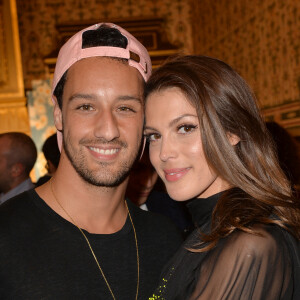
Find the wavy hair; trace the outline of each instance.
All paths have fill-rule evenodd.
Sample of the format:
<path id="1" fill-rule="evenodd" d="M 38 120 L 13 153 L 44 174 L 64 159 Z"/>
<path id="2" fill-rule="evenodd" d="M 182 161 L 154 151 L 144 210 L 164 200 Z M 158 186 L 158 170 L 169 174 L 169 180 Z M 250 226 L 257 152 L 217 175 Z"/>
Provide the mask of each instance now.
<path id="1" fill-rule="evenodd" d="M 300 239 L 300 213 L 298 200 L 293 197 L 290 184 L 280 167 L 276 157 L 273 144 L 257 105 L 254 94 L 243 78 L 227 64 L 217 59 L 204 56 L 191 55 L 173 58 L 155 71 L 146 85 L 145 94 L 145 99 L 154 92 L 173 87 L 179 88 L 186 96 L 189 101 L 196 109 L 199 120 L 203 149 L 208 163 L 215 173 L 227 181 L 234 189 L 230 190 L 222 195 L 213 212 L 211 233 L 207 235 L 202 234 L 202 244 L 209 245 L 194 251 L 205 251 L 214 247 L 220 239 L 227 236 L 237 229 L 254 234 L 256 233 L 252 226 L 255 223 L 276 224 L 290 231 L 296 238 Z M 240 142 L 236 146 L 231 146 L 228 137 L 232 133 L 240 138 Z"/>

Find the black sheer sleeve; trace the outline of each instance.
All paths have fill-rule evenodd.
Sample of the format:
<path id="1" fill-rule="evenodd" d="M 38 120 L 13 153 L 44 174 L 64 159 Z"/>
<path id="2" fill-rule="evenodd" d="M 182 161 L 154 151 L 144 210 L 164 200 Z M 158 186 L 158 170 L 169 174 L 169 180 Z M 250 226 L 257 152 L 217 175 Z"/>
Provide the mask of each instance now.
<path id="1" fill-rule="evenodd" d="M 225 239 L 213 250 L 209 252 L 197 270 L 196 275 L 195 288 L 190 298 L 191 300 L 228 299 L 226 300 L 241 299 L 245 300 L 252 299 L 291 299 L 292 287 L 292 266 L 288 249 L 281 232 L 276 226 L 269 226 L 257 225 L 255 229 L 261 234 L 260 236 L 238 231 L 230 235 L 230 237 Z"/>

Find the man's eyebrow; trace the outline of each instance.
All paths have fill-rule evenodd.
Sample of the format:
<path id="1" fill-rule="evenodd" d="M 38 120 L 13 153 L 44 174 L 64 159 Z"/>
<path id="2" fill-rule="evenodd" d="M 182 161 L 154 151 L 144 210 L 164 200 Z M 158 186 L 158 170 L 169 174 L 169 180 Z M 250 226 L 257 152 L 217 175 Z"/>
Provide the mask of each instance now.
<path id="1" fill-rule="evenodd" d="M 95 100 L 96 100 L 97 96 L 93 94 L 89 94 L 75 93 L 69 97 L 69 101 L 71 101 L 77 99 Z M 128 95 L 123 95 L 125 96 L 121 96 L 117 97 L 117 100 L 120 101 L 126 101 L 133 100 L 138 102 L 142 104 L 143 104 L 143 101 L 141 97 Z"/>
<path id="2" fill-rule="evenodd" d="M 141 97 L 129 95 L 123 95 L 125 96 L 121 96 L 116 99 L 123 101 L 124 99 L 125 101 L 129 100 L 133 100 L 138 102 L 142 104 L 143 103 L 143 99 Z"/>
<path id="3" fill-rule="evenodd" d="M 95 100 L 95 95 L 91 94 L 84 94 L 80 93 L 76 93 L 74 94 L 69 97 L 69 101 L 75 100 L 76 99 L 80 99 Z"/>

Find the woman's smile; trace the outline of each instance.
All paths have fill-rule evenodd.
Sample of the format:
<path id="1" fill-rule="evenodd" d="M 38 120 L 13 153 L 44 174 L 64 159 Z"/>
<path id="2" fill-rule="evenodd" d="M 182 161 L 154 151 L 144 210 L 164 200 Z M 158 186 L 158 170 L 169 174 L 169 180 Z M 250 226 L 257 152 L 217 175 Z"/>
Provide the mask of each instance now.
<path id="1" fill-rule="evenodd" d="M 216 173 L 209 165 L 203 150 L 199 121 L 195 107 L 192 106 L 183 92 L 178 88 L 168 88 L 161 91 L 151 93 L 147 99 L 146 106 L 146 123 L 144 132 L 149 141 L 149 147 L 150 159 L 158 174 L 165 183 L 167 191 L 173 200 L 183 201 L 196 197 L 207 197 L 223 190 L 227 183 L 220 177 Z"/>
<path id="2" fill-rule="evenodd" d="M 188 173 L 191 168 L 178 168 L 174 169 L 170 169 L 166 170 L 166 169 L 163 170 L 165 174 L 165 179 L 170 182 L 174 182 L 180 179 Z"/>

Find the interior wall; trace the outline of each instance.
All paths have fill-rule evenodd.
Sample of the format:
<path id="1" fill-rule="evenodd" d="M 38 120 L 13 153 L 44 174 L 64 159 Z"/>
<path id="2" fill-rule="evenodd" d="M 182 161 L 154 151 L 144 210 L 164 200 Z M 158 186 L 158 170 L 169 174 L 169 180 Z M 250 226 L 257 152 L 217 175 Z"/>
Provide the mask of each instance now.
<path id="1" fill-rule="evenodd" d="M 208 54 L 224 60 L 235 67 L 250 83 L 259 99 L 263 102 L 264 106 L 280 104 L 286 101 L 299 99 L 300 59 L 300 1 L 288 0 L 231 0 L 229 6 L 227 0 L 212 1 L 208 0 L 195 1 L 197 7 L 198 21 L 195 25 L 195 49 L 196 53 Z"/>
<path id="2" fill-rule="evenodd" d="M 15 0 L 0 0 L 0 133 L 11 131 L 20 131 L 30 135 L 30 131 L 26 106 L 26 99 L 24 93 L 23 76 L 19 41 L 18 24 L 18 20 Z"/>
<path id="3" fill-rule="evenodd" d="M 126 18 L 146 16 L 159 17 L 166 19 L 165 30 L 169 40 L 181 48 L 183 53 L 188 54 L 192 53 L 203 54 L 219 58 L 227 62 L 240 72 L 252 87 L 259 101 L 267 120 L 272 120 L 281 124 L 296 135 L 300 135 L 300 19 L 300 1 L 288 0 L 221 0 L 215 1 L 205 0 L 55 0 L 17 0 L 19 23 L 20 39 L 25 87 L 30 90 L 32 86 L 32 80 L 47 79 L 43 58 L 50 54 L 56 48 L 58 36 L 55 26 L 60 23 L 81 21 Z"/>
<path id="4" fill-rule="evenodd" d="M 196 53 L 216 57 L 230 64 L 246 79 L 253 89 L 268 119 L 281 123 L 288 128 L 298 128 L 298 135 L 300 135 L 300 14 L 300 1 L 288 0 L 220 0 L 216 1 L 206 0 L 192 0 L 194 9 L 193 25 L 194 48 Z"/>
<path id="5" fill-rule="evenodd" d="M 166 31 L 170 42 L 179 46 L 185 54 L 193 52 L 193 44 L 191 36 L 191 9 L 189 0 L 141 0 L 137 1 L 127 0 L 25 0 L 17 0 L 19 20 L 19 26 L 24 78 L 26 89 L 31 89 L 32 85 L 32 80 L 38 79 L 42 79 L 46 78 L 45 65 L 42 59 L 55 49 L 58 42 L 55 24 L 69 22 L 77 22 L 91 20 L 106 20 L 120 18 L 125 18 L 147 16 L 166 18 Z"/>

